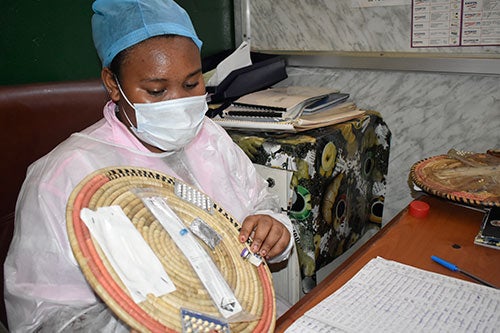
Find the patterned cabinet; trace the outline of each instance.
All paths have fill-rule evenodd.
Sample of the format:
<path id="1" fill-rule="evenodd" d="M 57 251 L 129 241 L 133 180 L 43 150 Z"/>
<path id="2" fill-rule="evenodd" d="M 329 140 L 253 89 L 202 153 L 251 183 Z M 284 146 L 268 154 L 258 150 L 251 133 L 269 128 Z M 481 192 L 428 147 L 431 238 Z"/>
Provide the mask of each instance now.
<path id="1" fill-rule="evenodd" d="M 388 167 L 391 133 L 378 112 L 369 111 L 365 116 L 343 123 L 296 134 L 284 134 L 228 130 L 232 138 L 246 153 L 254 163 L 293 171 L 291 184 L 293 192 L 288 211 L 295 228 L 296 245 L 299 259 L 303 292 L 306 293 L 316 285 L 316 271 L 331 262 L 348 249 L 371 227 L 379 228 L 381 224 L 385 192 L 385 183 Z"/>

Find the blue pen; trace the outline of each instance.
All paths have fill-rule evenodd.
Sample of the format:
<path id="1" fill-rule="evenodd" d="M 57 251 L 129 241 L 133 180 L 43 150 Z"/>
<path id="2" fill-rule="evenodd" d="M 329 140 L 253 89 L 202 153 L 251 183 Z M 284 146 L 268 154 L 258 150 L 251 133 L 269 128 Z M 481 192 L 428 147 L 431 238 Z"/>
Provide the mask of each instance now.
<path id="1" fill-rule="evenodd" d="M 431 256 L 431 259 L 436 262 L 449 269 L 449 270 L 461 273 L 473 279 L 482 284 L 493 288 L 498 289 L 498 288 L 491 284 L 471 274 L 460 269 L 455 265 L 440 258 L 436 256 Z"/>

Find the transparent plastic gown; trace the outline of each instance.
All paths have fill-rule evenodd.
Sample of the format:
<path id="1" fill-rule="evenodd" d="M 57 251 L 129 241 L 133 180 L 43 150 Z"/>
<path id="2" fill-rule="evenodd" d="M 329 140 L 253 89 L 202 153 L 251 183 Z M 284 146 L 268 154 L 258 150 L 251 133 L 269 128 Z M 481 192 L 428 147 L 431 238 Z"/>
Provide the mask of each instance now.
<path id="1" fill-rule="evenodd" d="M 78 183 L 89 174 L 98 169 L 111 166 L 134 166 L 154 169 L 168 174 L 198 187 L 219 203 L 241 222 L 247 215 L 263 213 L 271 215 L 284 224 L 291 233 L 291 223 L 287 216 L 280 213 L 277 199 L 269 194 L 266 181 L 259 176 L 248 157 L 233 142 L 223 129 L 206 117 L 200 134 L 180 153 L 152 153 L 141 144 L 115 116 L 115 103 L 109 102 L 104 109 L 104 119 L 79 133 L 75 133 L 49 153 L 31 165 L 17 201 L 14 236 L 5 264 L 5 296 L 10 332 L 39 332 L 113 332 L 128 331 L 127 327 L 117 319 L 99 299 L 87 283 L 73 255 L 66 232 L 66 206 L 69 195 Z M 287 258 L 293 243 L 292 236 L 288 248 L 272 261 L 280 261 Z"/>

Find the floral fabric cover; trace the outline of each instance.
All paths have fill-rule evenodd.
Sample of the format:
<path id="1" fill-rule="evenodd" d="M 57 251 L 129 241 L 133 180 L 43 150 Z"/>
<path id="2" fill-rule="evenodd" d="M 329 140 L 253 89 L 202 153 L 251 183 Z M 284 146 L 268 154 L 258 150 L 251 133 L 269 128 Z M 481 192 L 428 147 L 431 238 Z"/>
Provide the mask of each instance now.
<path id="1" fill-rule="evenodd" d="M 230 136 L 245 152 L 254 163 L 293 171 L 292 183 L 293 195 L 288 212 L 295 229 L 295 237 L 301 271 L 304 293 L 316 284 L 316 271 L 334 260 L 348 249 L 371 227 L 380 228 L 382 220 L 390 146 L 391 132 L 379 114 L 371 110 L 359 118 L 335 125 L 296 134 L 289 134 L 237 131 L 229 131 Z"/>

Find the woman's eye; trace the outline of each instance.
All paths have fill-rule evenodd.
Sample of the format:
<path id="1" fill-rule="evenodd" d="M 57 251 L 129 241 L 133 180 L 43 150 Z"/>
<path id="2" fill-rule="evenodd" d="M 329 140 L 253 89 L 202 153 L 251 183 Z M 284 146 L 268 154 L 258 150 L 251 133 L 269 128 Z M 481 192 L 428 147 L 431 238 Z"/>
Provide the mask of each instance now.
<path id="1" fill-rule="evenodd" d="M 197 81 L 192 83 L 186 83 L 185 86 L 187 89 L 192 89 L 198 86 L 199 84 L 199 82 Z"/>
<path id="2" fill-rule="evenodd" d="M 147 93 L 152 96 L 157 97 L 162 95 L 167 91 L 164 89 L 160 90 L 147 90 Z"/>

